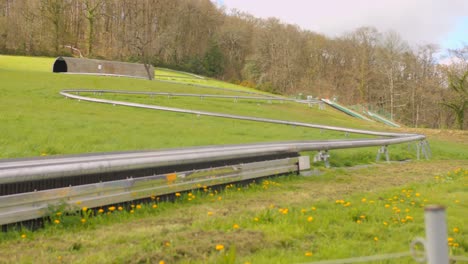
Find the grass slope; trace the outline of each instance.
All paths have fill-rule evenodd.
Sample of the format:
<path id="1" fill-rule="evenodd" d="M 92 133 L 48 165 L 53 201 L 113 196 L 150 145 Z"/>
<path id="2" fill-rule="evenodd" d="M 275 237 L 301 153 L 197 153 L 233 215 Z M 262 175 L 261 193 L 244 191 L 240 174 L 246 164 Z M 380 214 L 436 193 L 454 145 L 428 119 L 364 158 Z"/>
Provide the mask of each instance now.
<path id="1" fill-rule="evenodd" d="M 406 251 L 412 238 L 423 235 L 423 204 L 435 203 L 446 205 L 452 242 L 451 254 L 466 255 L 468 243 L 464 218 L 467 208 L 468 133 L 464 131 L 413 129 L 409 131 L 426 134 L 432 146 L 433 160 L 404 163 L 380 164 L 351 170 L 337 169 L 320 169 L 326 174 L 312 177 L 286 176 L 244 187 L 231 186 L 221 192 L 210 190 L 181 195 L 174 204 L 155 200 L 156 208 L 149 205 L 130 207 L 120 212 L 117 208 L 107 216 L 108 208 L 89 219 L 87 214 L 66 216 L 54 213 L 53 218 L 60 221 L 34 233 L 26 230 L 0 234 L 0 250 L 9 254 L 0 254 L 0 263 L 69 263 L 157 263 L 162 260 L 168 263 L 271 263 L 272 258 L 279 263 L 299 262 Z M 343 138 L 344 134 L 302 128 L 188 115 L 66 100 L 57 93 L 62 89 L 76 88 L 223 94 L 239 94 L 234 91 L 227 91 L 154 81 L 119 78 L 54 74 L 49 72 L 54 59 L 0 56 L 0 158 L 11 158 L 58 154 L 128 150 L 286 140 Z M 202 110 L 386 131 L 403 131 L 407 129 L 393 129 L 351 118 L 330 108 L 323 111 L 303 105 L 260 102 L 249 100 L 234 101 L 221 99 L 178 98 L 106 95 L 105 98 Z M 331 165 L 342 166 L 375 162 L 376 148 L 331 151 Z M 391 159 L 415 159 L 414 144 L 390 146 Z M 412 263 L 409 258 L 391 263 Z M 223 245 L 224 250 L 216 251 L 216 245 Z M 220 81 L 204 80 L 212 84 Z"/>

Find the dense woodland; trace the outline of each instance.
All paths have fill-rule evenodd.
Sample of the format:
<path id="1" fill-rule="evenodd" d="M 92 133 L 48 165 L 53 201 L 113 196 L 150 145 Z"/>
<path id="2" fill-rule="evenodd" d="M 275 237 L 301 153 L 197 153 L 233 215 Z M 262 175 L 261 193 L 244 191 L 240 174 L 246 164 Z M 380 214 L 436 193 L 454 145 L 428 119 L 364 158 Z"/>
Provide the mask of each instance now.
<path id="1" fill-rule="evenodd" d="M 350 105 L 358 105 L 382 112 L 405 125 L 417 127 L 446 128 L 466 128 L 467 96 L 468 47 L 449 53 L 459 59 L 448 66 L 438 64 L 435 55 L 439 50 L 436 45 L 410 46 L 395 32 L 380 32 L 371 27 L 362 27 L 336 38 L 330 38 L 275 19 L 259 19 L 245 13 L 219 8 L 208 0 L 0 0 L 0 53 L 49 56 L 67 55 L 80 56 L 78 50 L 86 57 L 128 61 L 135 61 L 202 74 L 276 93 L 288 95 L 304 94 L 327 98 L 337 98 L 339 102 Z"/>

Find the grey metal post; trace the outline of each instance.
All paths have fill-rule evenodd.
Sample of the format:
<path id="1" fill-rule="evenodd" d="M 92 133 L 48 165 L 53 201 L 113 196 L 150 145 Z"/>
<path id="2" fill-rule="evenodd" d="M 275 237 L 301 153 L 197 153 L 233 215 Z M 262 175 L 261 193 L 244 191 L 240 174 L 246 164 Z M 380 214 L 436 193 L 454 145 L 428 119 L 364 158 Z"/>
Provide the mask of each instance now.
<path id="1" fill-rule="evenodd" d="M 447 228 L 445 210 L 444 206 L 436 205 L 430 205 L 425 208 L 425 218 L 426 240 L 426 248 L 428 264 L 448 264 L 449 262 L 447 239 Z"/>

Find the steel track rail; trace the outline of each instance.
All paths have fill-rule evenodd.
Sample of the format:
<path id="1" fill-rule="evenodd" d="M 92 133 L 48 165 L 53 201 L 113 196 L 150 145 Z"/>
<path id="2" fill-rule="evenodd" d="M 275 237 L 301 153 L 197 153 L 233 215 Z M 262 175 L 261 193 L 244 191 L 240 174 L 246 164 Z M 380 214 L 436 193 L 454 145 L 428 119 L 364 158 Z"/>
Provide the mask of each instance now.
<path id="1" fill-rule="evenodd" d="M 49 179 L 59 177 L 69 177 L 84 174 L 100 173 L 143 168 L 149 166 L 155 167 L 160 166 L 170 166 L 184 164 L 250 157 L 261 155 L 266 155 L 307 151 L 323 151 L 327 150 L 376 146 L 384 146 L 408 142 L 426 140 L 424 135 L 415 134 L 380 132 L 321 125 L 280 120 L 198 111 L 167 107 L 93 98 L 72 94 L 74 92 L 81 92 L 85 90 L 65 90 L 59 93 L 68 98 L 92 102 L 133 107 L 192 114 L 278 124 L 304 127 L 383 137 L 385 138 L 356 139 L 313 141 L 300 141 L 265 143 L 234 145 L 199 147 L 153 151 L 122 153 L 68 157 L 63 157 L 48 159 L 16 160 L 8 160 L 0 162 L 0 184 Z M 109 93 L 120 93 L 120 91 L 105 91 Z M 93 92 L 99 90 L 89 90 Z"/>

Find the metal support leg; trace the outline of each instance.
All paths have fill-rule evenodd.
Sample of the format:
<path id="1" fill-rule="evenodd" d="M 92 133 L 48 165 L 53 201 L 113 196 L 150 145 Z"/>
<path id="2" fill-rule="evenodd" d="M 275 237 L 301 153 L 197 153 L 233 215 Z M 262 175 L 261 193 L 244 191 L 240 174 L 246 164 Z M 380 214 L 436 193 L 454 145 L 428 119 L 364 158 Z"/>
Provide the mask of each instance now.
<path id="1" fill-rule="evenodd" d="M 380 158 L 383 153 L 385 156 L 386 161 L 389 162 L 390 160 L 389 158 L 388 147 L 386 144 L 385 146 L 381 146 L 379 150 L 378 151 L 377 155 L 376 162 L 380 161 Z"/>
<path id="2" fill-rule="evenodd" d="M 326 167 L 328 168 L 330 167 L 329 160 L 330 156 L 327 149 L 323 151 L 319 151 L 314 157 L 314 162 L 324 161 Z"/>
<path id="3" fill-rule="evenodd" d="M 429 144 L 427 141 L 428 140 L 422 140 L 418 142 L 416 146 L 417 148 L 417 157 L 418 161 L 420 158 L 420 154 L 422 151 L 422 153 L 427 161 L 428 160 L 430 159 L 432 155 Z"/>

